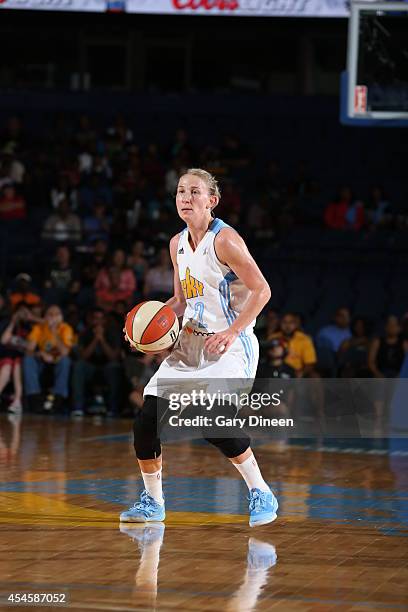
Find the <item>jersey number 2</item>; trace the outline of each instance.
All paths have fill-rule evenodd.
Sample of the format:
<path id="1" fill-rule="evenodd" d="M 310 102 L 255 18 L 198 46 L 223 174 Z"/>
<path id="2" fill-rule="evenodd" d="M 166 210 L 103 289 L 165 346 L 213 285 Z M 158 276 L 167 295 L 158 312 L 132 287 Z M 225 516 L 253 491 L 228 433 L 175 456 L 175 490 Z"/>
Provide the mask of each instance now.
<path id="1" fill-rule="evenodd" d="M 207 325 L 203 323 L 204 307 L 204 303 L 202 302 L 197 302 L 195 305 L 195 319 L 198 323 L 200 328 L 207 328 Z"/>

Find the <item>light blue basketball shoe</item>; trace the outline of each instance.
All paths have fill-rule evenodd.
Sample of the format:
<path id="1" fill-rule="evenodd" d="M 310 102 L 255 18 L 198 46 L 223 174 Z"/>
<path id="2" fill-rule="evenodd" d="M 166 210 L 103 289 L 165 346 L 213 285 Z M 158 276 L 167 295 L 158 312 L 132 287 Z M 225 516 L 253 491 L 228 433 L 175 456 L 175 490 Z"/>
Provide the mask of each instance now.
<path id="1" fill-rule="evenodd" d="M 249 506 L 250 518 L 249 523 L 250 527 L 263 525 L 274 521 L 277 517 L 278 502 L 272 491 L 266 492 L 256 488 L 250 490 L 248 499 L 249 501 Z"/>
<path id="2" fill-rule="evenodd" d="M 135 503 L 129 510 L 125 511 L 120 514 L 120 522 L 135 522 L 139 523 L 148 522 L 160 522 L 165 520 L 165 506 L 157 503 L 152 496 L 150 496 L 146 490 L 143 490 L 140 497 L 140 501 Z"/>

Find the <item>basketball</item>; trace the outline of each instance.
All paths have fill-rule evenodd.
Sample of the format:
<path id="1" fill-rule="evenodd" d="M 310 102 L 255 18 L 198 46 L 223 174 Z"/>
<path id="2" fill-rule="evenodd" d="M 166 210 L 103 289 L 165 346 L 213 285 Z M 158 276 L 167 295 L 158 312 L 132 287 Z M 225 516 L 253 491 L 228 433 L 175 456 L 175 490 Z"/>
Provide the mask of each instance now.
<path id="1" fill-rule="evenodd" d="M 133 347 L 144 353 L 156 353 L 169 348 L 176 342 L 179 332 L 179 326 L 178 319 L 171 307 L 159 301 L 146 301 L 135 306 L 127 315 L 125 325 L 125 331 L 127 339 Z"/>

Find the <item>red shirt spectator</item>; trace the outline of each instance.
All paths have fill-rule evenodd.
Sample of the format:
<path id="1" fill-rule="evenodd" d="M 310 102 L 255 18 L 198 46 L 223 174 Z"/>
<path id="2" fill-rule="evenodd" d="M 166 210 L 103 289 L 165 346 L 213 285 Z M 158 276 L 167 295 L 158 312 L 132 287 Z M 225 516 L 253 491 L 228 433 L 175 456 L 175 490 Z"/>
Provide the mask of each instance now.
<path id="1" fill-rule="evenodd" d="M 340 191 L 339 196 L 335 201 L 330 203 L 326 208 L 324 212 L 324 220 L 327 227 L 334 229 L 345 229 L 348 224 L 346 216 L 352 201 L 352 195 L 350 187 L 343 187 Z"/>
<path id="2" fill-rule="evenodd" d="M 102 268 L 98 274 L 95 283 L 95 287 L 98 305 L 102 308 L 111 310 L 117 301 L 123 301 L 130 305 L 136 286 L 136 282 L 134 274 L 132 270 L 126 266 L 126 257 L 125 252 L 121 249 L 117 249 L 113 255 L 113 265 L 109 268 Z"/>
<path id="3" fill-rule="evenodd" d="M 328 205 L 325 210 L 324 215 L 324 220 L 327 227 L 334 229 L 342 229 L 346 228 L 347 224 L 346 219 L 346 215 L 349 207 L 348 202 L 344 201 L 338 202 L 333 202 Z"/>
<path id="4" fill-rule="evenodd" d="M 26 203 L 23 197 L 17 194 L 14 185 L 5 185 L 3 189 L 3 194 L 0 200 L 0 220 L 7 221 L 7 220 L 24 219 L 26 216 Z"/>

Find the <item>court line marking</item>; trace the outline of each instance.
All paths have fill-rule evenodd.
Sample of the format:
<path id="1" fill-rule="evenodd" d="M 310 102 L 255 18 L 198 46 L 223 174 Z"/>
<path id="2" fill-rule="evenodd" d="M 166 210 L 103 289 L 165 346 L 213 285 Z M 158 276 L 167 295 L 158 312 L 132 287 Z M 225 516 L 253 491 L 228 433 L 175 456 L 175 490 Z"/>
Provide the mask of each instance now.
<path id="1" fill-rule="evenodd" d="M 60 494 L 43 495 L 35 493 L 3 493 L 0 498 L 1 502 L 0 509 L 0 524 L 37 525 L 53 526 L 94 527 L 108 528 L 119 525 L 119 513 L 115 511 L 101 511 L 69 503 L 58 498 Z M 248 523 L 247 515 L 220 514 L 200 512 L 181 512 L 171 511 L 166 513 L 166 525 L 200 525 L 219 524 L 224 525 L 242 523 Z"/>

